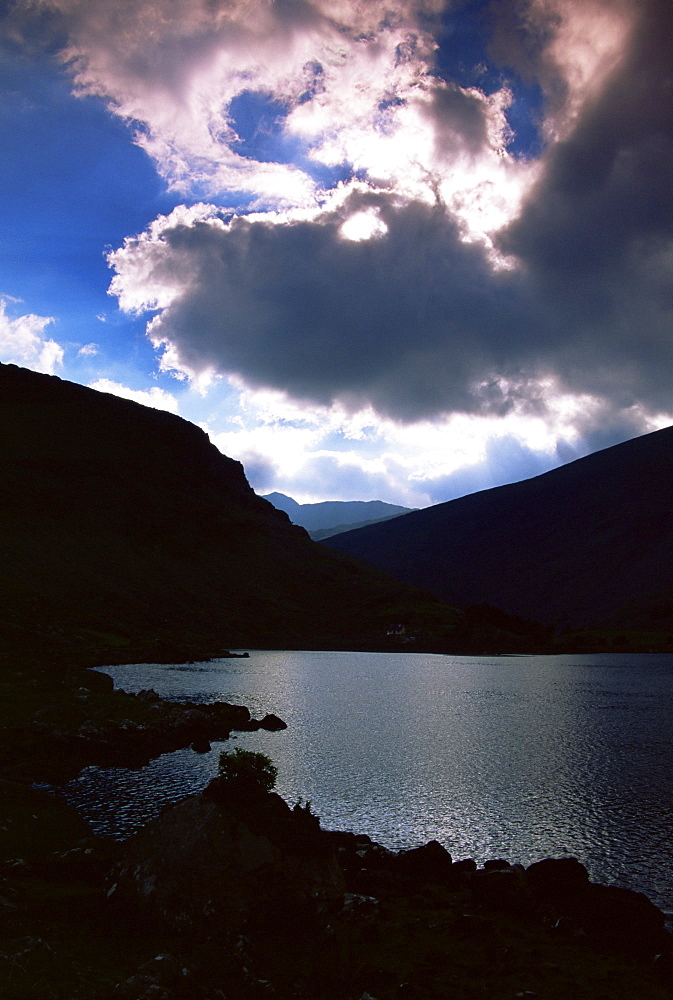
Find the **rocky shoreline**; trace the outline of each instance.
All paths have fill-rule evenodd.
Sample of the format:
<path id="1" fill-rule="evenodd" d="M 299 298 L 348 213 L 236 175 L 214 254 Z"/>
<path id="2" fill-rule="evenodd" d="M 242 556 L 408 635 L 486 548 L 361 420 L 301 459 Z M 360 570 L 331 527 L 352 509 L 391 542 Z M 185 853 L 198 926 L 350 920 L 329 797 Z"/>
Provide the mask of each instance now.
<path id="1" fill-rule="evenodd" d="M 17 724 L 3 727 L 1 776 L 18 780 L 63 783 L 88 765 L 138 768 L 161 754 L 192 746 L 197 752 L 209 752 L 211 741 L 227 740 L 233 731 L 282 730 L 287 726 L 277 715 L 269 714 L 259 720 L 252 718 L 247 707 L 221 702 L 209 704 L 171 702 L 161 698 L 154 690 L 145 690 L 136 694 L 114 689 L 112 678 L 99 671 L 80 669 L 56 678 L 52 675 L 47 678 L 19 672 L 12 686 L 19 700 L 18 687 L 25 685 L 37 695 L 37 708 L 30 705 Z"/>
<path id="2" fill-rule="evenodd" d="M 669 1000 L 673 995 L 673 938 L 664 928 L 665 916 L 642 894 L 594 883 L 576 858 L 549 859 L 526 868 L 495 858 L 480 868 L 471 859 L 454 860 L 438 842 L 395 853 L 357 833 L 324 831 L 308 806 L 289 807 L 275 792 L 236 794 L 218 778 L 203 792 L 170 806 L 130 840 L 120 843 L 93 836 L 84 821 L 56 795 L 36 786 L 34 782 L 68 778 L 86 763 L 137 766 L 164 751 L 190 745 L 198 752 L 235 729 L 284 728 L 277 716 L 255 721 L 242 706 L 165 703 L 152 690 L 135 695 L 114 691 L 107 675 L 78 670 L 47 680 L 27 669 L 14 678 L 16 714 L 3 729 L 3 769 L 0 785 L 2 847 L 0 851 L 0 994 L 7 1000 L 401 1000 L 535 1000 Z"/>

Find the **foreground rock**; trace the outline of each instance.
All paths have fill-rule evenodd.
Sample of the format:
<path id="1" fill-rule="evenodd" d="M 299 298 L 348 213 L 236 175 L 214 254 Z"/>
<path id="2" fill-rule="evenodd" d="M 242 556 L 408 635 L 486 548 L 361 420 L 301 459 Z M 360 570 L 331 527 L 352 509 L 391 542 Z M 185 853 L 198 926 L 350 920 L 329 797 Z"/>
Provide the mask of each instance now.
<path id="1" fill-rule="evenodd" d="M 456 860 L 436 841 L 412 850 L 392 852 L 361 835 L 324 831 L 306 808 L 290 808 L 274 793 L 234 796 L 220 778 L 204 792 L 171 807 L 124 846 L 107 891 L 119 913 L 141 913 L 147 923 L 175 933 L 182 947 L 217 945 L 229 964 L 220 973 L 239 996 L 355 1000 L 446 1000 L 512 1000 L 516 997 L 594 1000 L 667 1000 L 672 996 L 673 940 L 664 927 L 664 916 L 642 893 L 592 884 L 585 868 L 574 858 L 548 859 L 526 868 L 495 858 L 479 869 L 472 859 Z"/>
<path id="2" fill-rule="evenodd" d="M 641 894 L 592 884 L 585 869 L 574 859 L 546 860 L 526 869 L 495 858 L 480 869 L 471 858 L 455 861 L 439 842 L 395 853 L 358 834 L 324 832 L 307 809 L 291 809 L 276 795 L 232 797 L 218 780 L 204 793 L 171 807 L 131 841 L 121 845 L 94 837 L 78 815 L 56 796 L 27 784 L 46 775 L 72 774 L 79 761 L 139 761 L 176 745 L 204 745 L 229 727 L 280 729 L 282 722 L 271 716 L 258 722 L 238 707 L 166 704 L 152 691 L 133 696 L 113 690 L 110 679 L 81 670 L 55 676 L 26 671 L 5 688 L 2 752 L 3 774 L 23 775 L 23 782 L 0 780 L 0 996 L 5 1000 L 318 1000 L 511 1000 L 517 997 L 564 1000 L 671 1000 L 671 938 L 663 932 L 663 915 Z"/>
<path id="3" fill-rule="evenodd" d="M 327 834 L 337 848 L 340 862 L 349 873 L 351 883 L 365 892 L 411 891 L 421 886 L 462 894 L 479 909 L 537 923 L 570 940 L 587 942 L 612 953 L 628 953 L 651 961 L 657 956 L 673 959 L 673 937 L 666 929 L 666 916 L 642 893 L 615 886 L 606 886 L 591 882 L 586 868 L 574 857 L 550 858 L 532 864 L 528 868 L 499 859 L 488 860 L 480 870 L 471 858 L 453 862 L 450 853 L 436 841 L 411 850 L 391 853 L 366 837 L 336 832 Z"/>
<path id="4" fill-rule="evenodd" d="M 113 873 L 108 894 L 132 899 L 151 915 L 176 929 L 196 931 L 207 936 L 247 932 L 249 927 L 264 925 L 279 919 L 294 921 L 308 915 L 313 921 L 324 917 L 344 895 L 344 879 L 330 841 L 321 833 L 318 820 L 302 807 L 291 810 L 277 793 L 254 792 L 246 795 L 237 794 L 221 779 L 214 779 L 202 795 L 192 796 L 167 809 L 123 846 L 123 860 Z"/>
<path id="5" fill-rule="evenodd" d="M 413 850 L 392 852 L 359 834 L 325 832 L 306 808 L 290 808 L 276 794 L 233 795 L 218 778 L 205 792 L 167 808 L 153 823 L 123 845 L 93 839 L 62 803 L 40 790 L 4 788 L 8 802 L 23 806 L 10 825 L 12 851 L 29 850 L 0 859 L 0 995 L 5 1000 L 241 1000 L 516 1000 L 671 1000 L 671 938 L 663 932 L 663 915 L 640 894 L 593 885 L 582 865 L 574 859 L 549 859 L 526 869 L 495 858 L 480 869 L 471 859 L 454 860 L 437 841 Z"/>

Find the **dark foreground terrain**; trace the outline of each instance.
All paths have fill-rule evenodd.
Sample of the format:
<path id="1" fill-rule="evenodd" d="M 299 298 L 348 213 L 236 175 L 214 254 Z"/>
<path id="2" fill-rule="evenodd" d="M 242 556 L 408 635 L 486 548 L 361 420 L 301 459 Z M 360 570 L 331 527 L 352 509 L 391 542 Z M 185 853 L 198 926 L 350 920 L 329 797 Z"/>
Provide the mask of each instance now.
<path id="1" fill-rule="evenodd" d="M 509 1000 L 538 997 L 553 1000 L 661 1000 L 672 997 L 672 939 L 663 929 L 663 916 L 643 895 L 591 884 L 580 863 L 569 859 L 539 863 L 526 870 L 496 859 L 480 870 L 469 860 L 454 861 L 438 843 L 395 854 L 357 834 L 323 832 L 308 806 L 288 806 L 274 792 L 217 778 L 203 794 L 182 800 L 124 844 L 97 838 L 63 799 L 34 783 L 63 780 L 88 761 L 136 765 L 164 750 L 191 744 L 205 752 L 209 738 L 222 739 L 230 729 L 283 725 L 274 717 L 254 722 L 244 708 L 223 705 L 211 710 L 165 704 L 150 691 L 136 697 L 113 691 L 105 678 L 83 670 L 43 674 L 27 664 L 3 681 L 0 873 L 0 995 L 5 1000 L 257 1000 L 280 998 L 303 1000 Z"/>

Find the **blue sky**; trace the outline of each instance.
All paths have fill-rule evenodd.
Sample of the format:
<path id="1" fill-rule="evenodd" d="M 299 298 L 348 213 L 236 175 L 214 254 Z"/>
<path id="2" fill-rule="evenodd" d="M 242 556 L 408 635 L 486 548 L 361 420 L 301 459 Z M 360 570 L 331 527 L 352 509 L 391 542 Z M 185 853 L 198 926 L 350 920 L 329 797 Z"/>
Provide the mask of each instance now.
<path id="1" fill-rule="evenodd" d="M 22 0 L 8 5 L 0 21 L 0 358 L 169 409 L 203 426 L 223 452 L 241 460 L 258 492 L 278 490 L 303 501 L 376 498 L 419 507 L 538 473 L 603 446 L 671 423 L 671 122 L 669 97 L 671 5 L 657 0 L 523 0 L 444 2 L 437 0 L 263 2 Z"/>

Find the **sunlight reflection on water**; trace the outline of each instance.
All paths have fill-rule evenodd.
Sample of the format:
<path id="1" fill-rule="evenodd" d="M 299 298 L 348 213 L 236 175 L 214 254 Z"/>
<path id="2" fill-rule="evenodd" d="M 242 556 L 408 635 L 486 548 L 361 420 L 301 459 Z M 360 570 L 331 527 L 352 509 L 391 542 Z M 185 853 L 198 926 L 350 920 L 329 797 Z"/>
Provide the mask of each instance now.
<path id="1" fill-rule="evenodd" d="M 249 658 L 176 665 L 129 665 L 106 668 L 118 686 L 134 692 L 150 686 L 165 697 L 182 700 L 227 701 L 247 705 L 256 717 L 274 711 L 290 725 L 284 733 L 236 734 L 236 745 L 266 752 L 279 768 L 278 791 L 291 803 L 309 800 L 326 828 L 355 829 L 392 848 L 411 847 L 436 837 L 456 858 L 470 856 L 480 862 L 495 856 L 527 864 L 549 855 L 574 854 L 588 866 L 592 879 L 644 889 L 657 904 L 673 910 L 673 859 L 671 855 L 673 764 L 673 664 L 670 656 L 459 657 L 417 654 L 251 651 Z M 66 790 L 99 832 L 125 837 L 155 815 L 165 803 L 201 789 L 216 772 L 218 755 L 225 742 L 203 756 L 188 750 L 162 756 L 141 770 L 87 768 Z"/>

